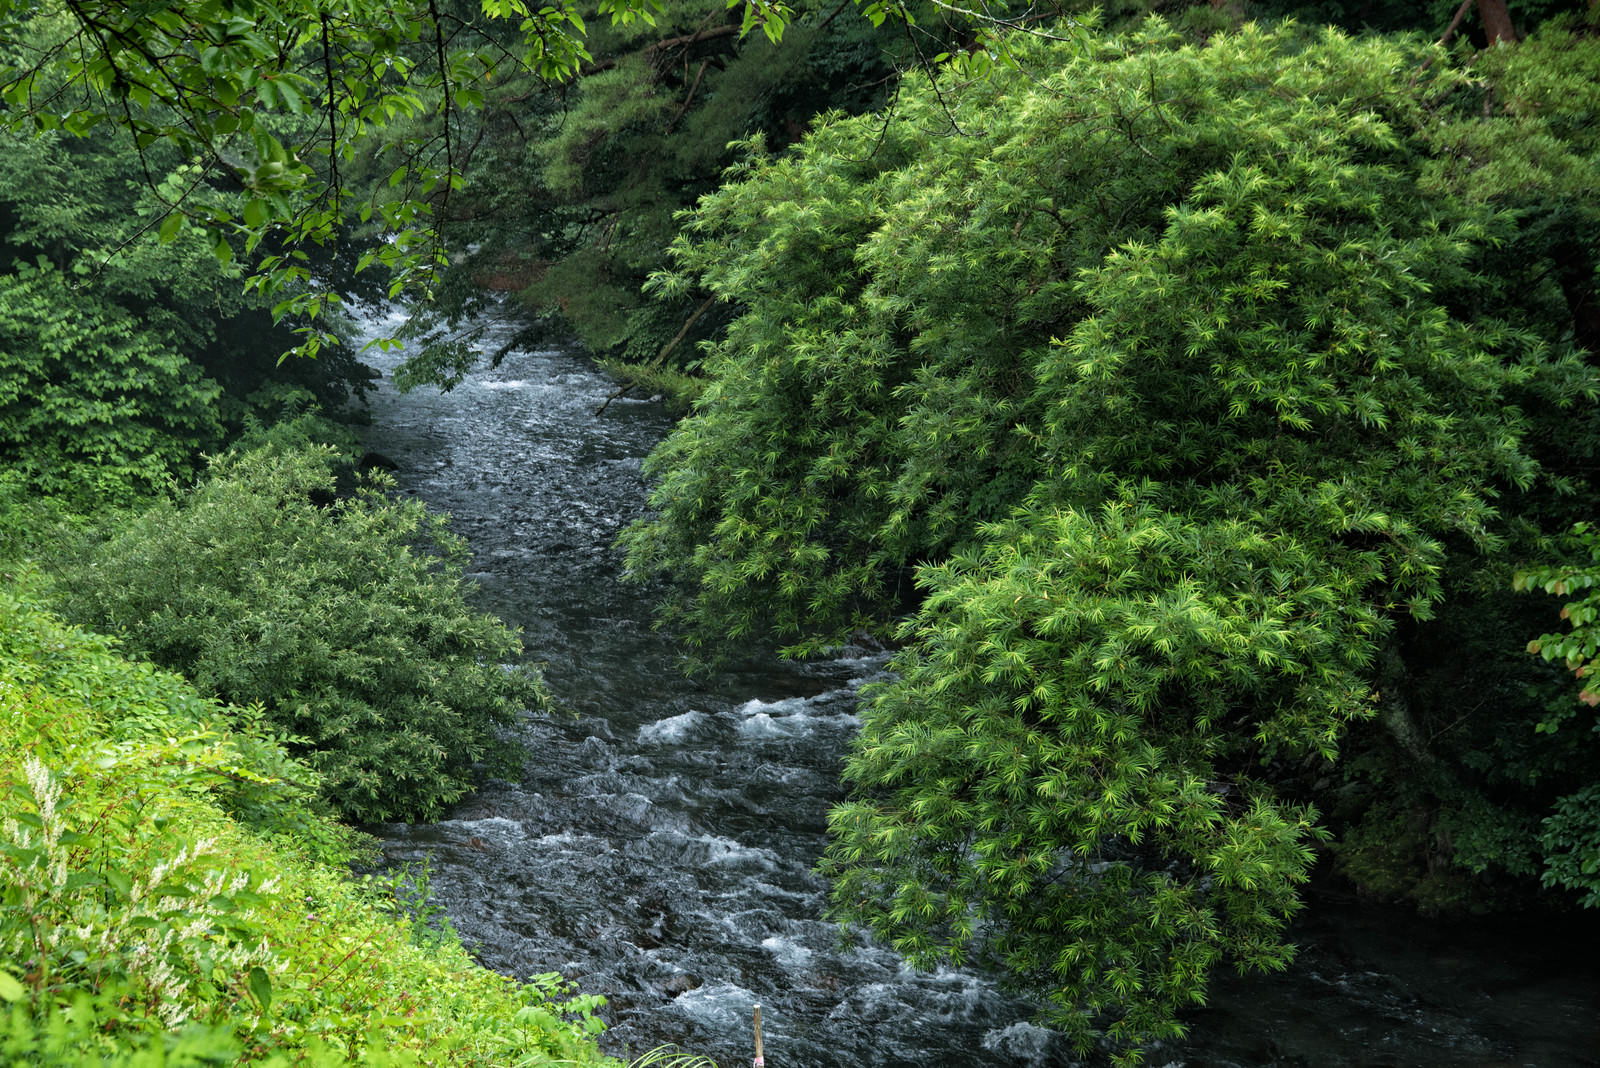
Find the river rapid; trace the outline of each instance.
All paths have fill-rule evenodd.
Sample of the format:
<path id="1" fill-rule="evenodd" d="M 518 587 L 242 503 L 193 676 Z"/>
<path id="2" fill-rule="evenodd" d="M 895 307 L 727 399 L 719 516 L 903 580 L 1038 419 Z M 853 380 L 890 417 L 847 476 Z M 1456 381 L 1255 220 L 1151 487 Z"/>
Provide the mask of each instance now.
<path id="1" fill-rule="evenodd" d="M 521 628 L 529 661 L 540 663 L 560 710 L 526 719 L 521 730 L 529 755 L 519 782 L 492 782 L 438 824 L 377 826 L 387 864 L 431 862 L 433 895 L 484 965 L 514 977 L 554 971 L 608 1000 L 603 1048 L 625 1059 L 670 1041 L 731 1068 L 751 1059 L 751 1006 L 762 1004 L 767 1065 L 783 1068 L 1077 1064 L 1058 1036 L 1029 1022 L 1030 1009 L 978 974 L 950 970 L 921 975 L 860 938 L 845 941 L 822 916 L 826 886 L 810 872 L 823 846 L 827 808 L 841 796 L 837 771 L 854 728 L 857 689 L 883 673 L 886 657 L 874 649 L 844 649 L 832 660 L 799 665 L 758 658 L 706 677 L 684 677 L 673 640 L 651 629 L 651 592 L 620 583 L 616 535 L 647 506 L 640 461 L 672 425 L 659 402 L 624 395 L 595 415 L 616 386 L 575 352 L 513 352 L 447 394 L 428 388 L 401 396 L 386 381 L 373 397 L 368 446 L 397 462 L 400 490 L 449 515 L 474 552 L 475 603 Z M 1217 979 L 1209 1007 L 1190 1014 L 1187 1043 L 1153 1050 L 1149 1064 L 1179 1066 L 1600 1065 L 1600 980 L 1587 960 L 1534 929 L 1423 926 L 1405 915 L 1319 899 L 1294 934 L 1302 954 L 1286 976 Z M 372 337 L 393 331 L 403 319 L 393 310 L 374 310 L 360 324 Z M 494 352 L 512 330 L 490 326 L 481 346 Z M 387 377 L 399 356 L 368 357 Z"/>

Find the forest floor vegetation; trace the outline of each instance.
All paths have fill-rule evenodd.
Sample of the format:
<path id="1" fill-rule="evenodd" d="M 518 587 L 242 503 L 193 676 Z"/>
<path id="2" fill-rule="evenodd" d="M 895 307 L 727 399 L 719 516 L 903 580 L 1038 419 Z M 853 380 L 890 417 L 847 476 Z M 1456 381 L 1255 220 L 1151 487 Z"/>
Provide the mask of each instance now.
<path id="1" fill-rule="evenodd" d="M 330 821 L 316 800 L 318 771 L 287 754 L 256 708 L 230 707 L 202 695 L 177 675 L 126 658 L 109 641 L 65 624 L 40 606 L 39 576 L 11 570 L 0 590 L 0 782 L 8 811 L 0 835 L 0 1060 L 38 1065 L 195 1066 L 245 1061 L 262 1064 L 482 1065 L 609 1064 L 594 1044 L 601 998 L 575 995 L 554 975 L 519 983 L 479 967 L 456 939 L 422 921 L 384 880 L 353 881 L 346 866 L 363 851 L 362 837 Z"/>

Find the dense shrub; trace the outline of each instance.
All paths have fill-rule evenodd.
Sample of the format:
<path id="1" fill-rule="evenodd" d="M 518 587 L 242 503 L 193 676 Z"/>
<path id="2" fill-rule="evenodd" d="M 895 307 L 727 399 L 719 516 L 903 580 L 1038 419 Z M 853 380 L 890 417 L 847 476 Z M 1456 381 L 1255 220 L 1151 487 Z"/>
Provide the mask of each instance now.
<path id="1" fill-rule="evenodd" d="M 267 721 L 318 771 L 327 797 L 349 818 L 364 821 L 433 818 L 470 789 L 477 774 L 515 771 L 518 752 L 499 730 L 543 698 L 536 674 L 512 663 L 521 652 L 517 636 L 497 620 L 468 606 L 462 574 L 468 551 L 420 502 L 391 500 L 377 483 L 366 484 L 351 497 L 335 500 L 335 454 L 331 447 L 268 445 L 215 460 L 205 481 L 178 500 L 157 505 L 66 566 L 60 582 L 65 612 L 74 620 L 122 637 L 130 651 L 188 676 L 201 690 L 238 705 L 262 704 Z"/>
<path id="2" fill-rule="evenodd" d="M 166 241 L 143 240 L 174 203 L 226 202 L 231 195 L 199 181 L 199 170 L 159 144 L 139 152 L 104 126 L 81 137 L 55 132 L 0 132 L 0 463 L 22 475 L 34 493 L 53 496 L 80 510 L 129 505 L 165 490 L 170 479 L 186 483 L 248 416 L 254 393 L 297 384 L 332 411 L 363 390 L 371 373 L 343 346 L 325 348 L 321 359 L 280 362 L 278 356 L 296 342 L 292 318 L 274 321 L 266 295 L 245 290 L 239 265 L 220 262 L 196 227 Z M 0 53 L 35 54 L 34 30 L 15 26 L 15 38 L 0 42 Z"/>

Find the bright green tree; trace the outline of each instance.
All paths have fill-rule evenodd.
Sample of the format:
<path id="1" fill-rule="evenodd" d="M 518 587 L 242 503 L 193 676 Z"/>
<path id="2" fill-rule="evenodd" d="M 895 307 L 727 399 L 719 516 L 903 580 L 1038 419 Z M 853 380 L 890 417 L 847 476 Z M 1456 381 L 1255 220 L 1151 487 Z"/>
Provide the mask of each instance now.
<path id="1" fill-rule="evenodd" d="M 920 963 L 970 959 L 997 966 L 1036 996 L 1083 1049 L 1103 1036 L 1131 1062 L 1140 1043 L 1181 1032 L 1177 1010 L 1202 999 L 1211 967 L 1280 968 L 1292 953 L 1282 936 L 1321 835 L 1295 769 L 1327 769 L 1351 725 L 1369 722 L 1398 746 L 1426 746 L 1404 694 L 1399 632 L 1427 624 L 1467 569 L 1505 546 L 1505 499 L 1522 507 L 1572 483 L 1542 464 L 1546 431 L 1598 384 L 1573 342 L 1573 313 L 1551 271 L 1514 298 L 1493 252 L 1516 242 L 1530 264 L 1551 262 L 1551 247 L 1526 239 L 1522 206 L 1460 195 L 1439 172 L 1441 118 L 1480 110 L 1483 88 L 1420 42 L 1251 26 L 1196 46 L 1155 22 L 1133 35 L 1011 45 L 1022 70 L 946 93 L 921 80 L 904 88 L 894 118 L 834 119 L 784 157 L 752 156 L 690 219 L 663 292 L 702 286 L 736 310 L 699 403 L 649 462 L 658 512 L 625 535 L 632 571 L 672 580 L 665 616 L 703 646 L 768 640 L 808 654 L 907 612 L 893 679 L 869 693 L 823 869 L 834 879 L 834 914 L 876 933 Z"/>

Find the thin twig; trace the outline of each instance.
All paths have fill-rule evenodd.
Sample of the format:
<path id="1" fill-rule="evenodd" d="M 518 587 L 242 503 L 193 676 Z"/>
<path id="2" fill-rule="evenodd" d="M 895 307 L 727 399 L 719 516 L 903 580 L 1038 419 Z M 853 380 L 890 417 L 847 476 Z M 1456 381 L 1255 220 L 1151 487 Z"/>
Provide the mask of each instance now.
<path id="1" fill-rule="evenodd" d="M 338 170 L 338 154 L 336 92 L 331 56 L 332 50 L 328 16 L 324 13 L 319 16 L 321 24 L 325 82 L 327 89 L 327 105 L 329 149 L 330 185 L 333 212 L 337 219 L 340 208 L 340 186 Z"/>
<path id="2" fill-rule="evenodd" d="M 842 0 L 825 19 L 818 25 L 817 30 L 818 34 L 830 24 L 844 11 L 853 4 L 857 0 Z"/>
<path id="3" fill-rule="evenodd" d="M 958 136 L 966 136 L 956 120 L 939 86 L 935 67 L 927 58 L 912 34 L 909 22 L 902 22 L 906 38 L 924 71 L 928 76 L 930 85 L 948 122 Z"/>
<path id="4" fill-rule="evenodd" d="M 1474 0 L 1462 0 L 1452 19 L 1441 37 L 1436 43 L 1436 48 L 1442 48 L 1451 40 Z M 1430 55 L 1412 77 L 1409 84 L 1415 86 L 1418 80 L 1431 66 L 1438 53 Z"/>
<path id="5" fill-rule="evenodd" d="M 702 61 L 687 95 L 682 105 L 666 129 L 664 134 L 671 134 L 690 108 L 696 92 L 711 61 L 708 57 Z"/>

